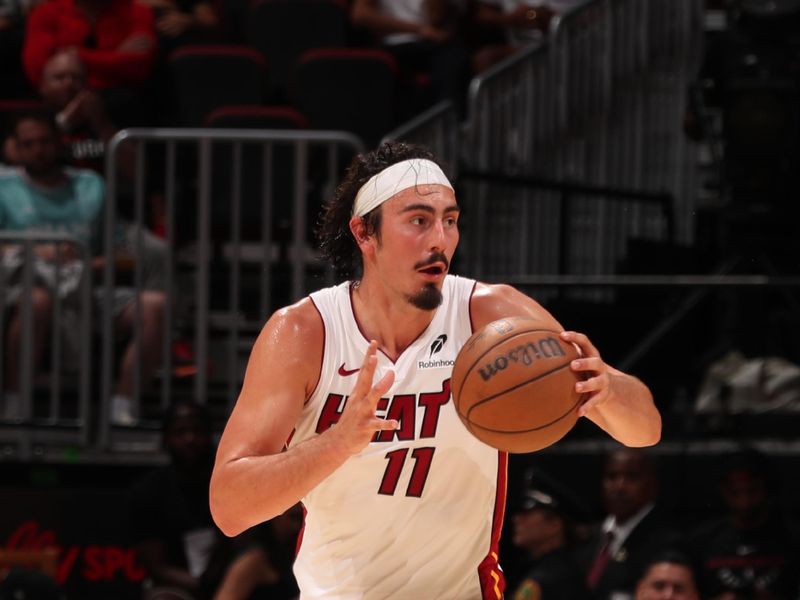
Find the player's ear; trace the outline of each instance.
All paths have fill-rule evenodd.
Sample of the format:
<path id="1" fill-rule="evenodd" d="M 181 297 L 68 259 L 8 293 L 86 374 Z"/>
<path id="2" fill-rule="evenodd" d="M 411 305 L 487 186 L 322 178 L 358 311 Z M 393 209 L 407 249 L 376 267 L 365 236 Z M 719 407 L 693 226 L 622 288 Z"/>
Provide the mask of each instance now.
<path id="1" fill-rule="evenodd" d="M 361 246 L 369 240 L 369 236 L 366 231 L 363 217 L 357 216 L 352 216 L 349 222 L 349 227 L 351 232 L 355 239 L 357 244 Z"/>

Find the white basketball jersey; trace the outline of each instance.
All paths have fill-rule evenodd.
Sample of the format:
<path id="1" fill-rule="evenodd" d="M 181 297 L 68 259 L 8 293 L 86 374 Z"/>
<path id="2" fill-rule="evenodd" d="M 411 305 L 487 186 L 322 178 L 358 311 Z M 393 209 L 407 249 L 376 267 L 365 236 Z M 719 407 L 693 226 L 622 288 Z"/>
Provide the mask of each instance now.
<path id="1" fill-rule="evenodd" d="M 393 362 L 379 351 L 375 382 L 389 369 L 396 371 L 393 386 L 378 405 L 378 415 L 400 421 L 399 430 L 379 432 L 361 453 L 352 457 L 303 499 L 306 512 L 304 531 L 294 569 L 303 600 L 320 599 L 501 599 L 503 584 L 497 553 L 505 500 L 507 455 L 479 442 L 464 427 L 454 409 L 450 391 L 451 370 L 458 351 L 471 334 L 469 303 L 475 281 L 448 275 L 443 286 L 443 301 L 426 331 Z M 288 446 L 294 446 L 336 425 L 369 345 L 354 317 L 349 282 L 314 293 L 310 296 L 325 322 L 324 353 L 318 387 L 304 409 Z"/>

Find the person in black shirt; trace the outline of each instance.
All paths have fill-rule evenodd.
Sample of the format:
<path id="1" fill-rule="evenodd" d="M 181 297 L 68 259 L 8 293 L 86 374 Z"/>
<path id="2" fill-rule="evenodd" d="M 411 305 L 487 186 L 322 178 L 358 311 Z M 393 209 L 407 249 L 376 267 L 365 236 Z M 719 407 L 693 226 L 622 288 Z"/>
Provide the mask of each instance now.
<path id="1" fill-rule="evenodd" d="M 584 570 L 584 576 L 589 592 L 585 597 L 594 600 L 620 600 L 632 598 L 637 578 L 643 566 L 655 553 L 679 543 L 679 537 L 667 518 L 656 506 L 659 487 L 658 473 L 653 457 L 642 448 L 619 448 L 607 454 L 602 477 L 602 497 L 607 516 L 593 527 L 588 538 L 577 550 L 578 560 Z"/>
<path id="2" fill-rule="evenodd" d="M 794 600 L 798 597 L 800 565 L 800 533 L 796 523 L 791 522 L 778 512 L 773 502 L 774 490 L 768 458 L 757 451 L 749 449 L 731 455 L 724 466 L 719 487 L 728 514 L 702 523 L 690 537 L 688 546 L 698 566 L 698 576 L 702 597 L 712 600 Z"/>
<path id="3" fill-rule="evenodd" d="M 571 510 L 565 498 L 557 496 L 554 491 L 538 486 L 524 490 L 520 504 L 513 517 L 512 543 L 526 552 L 529 562 L 527 574 L 511 596 L 512 600 L 585 600 L 585 591 L 582 572 L 570 553 L 570 547 L 574 537 Z"/>
<path id="4" fill-rule="evenodd" d="M 233 539 L 226 538 L 213 523 L 209 506 L 209 486 L 215 450 L 212 436 L 211 421 L 204 407 L 190 402 L 178 402 L 169 409 L 165 417 L 163 435 L 165 449 L 170 457 L 170 463 L 147 474 L 133 486 L 131 493 L 132 532 L 135 538 L 139 560 L 147 572 L 144 599 L 149 600 L 209 600 L 213 598 L 239 600 L 269 597 L 278 600 L 291 597 L 296 589 L 291 573 L 291 553 L 285 551 L 286 542 L 280 549 L 274 539 L 280 528 L 271 521 Z"/>

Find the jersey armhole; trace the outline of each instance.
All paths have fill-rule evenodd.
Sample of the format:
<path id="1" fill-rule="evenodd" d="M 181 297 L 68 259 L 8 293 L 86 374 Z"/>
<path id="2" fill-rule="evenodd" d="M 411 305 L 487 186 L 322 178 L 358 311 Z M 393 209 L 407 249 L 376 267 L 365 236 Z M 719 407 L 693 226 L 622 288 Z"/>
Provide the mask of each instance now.
<path id="1" fill-rule="evenodd" d="M 321 310 L 312 296 L 308 296 L 319 317 L 322 327 L 322 352 L 320 358 L 320 362 L 318 366 L 318 373 L 317 380 L 314 387 L 304 400 L 304 407 L 314 398 L 321 385 L 323 377 L 323 367 L 327 350 L 327 343 L 328 339 L 326 323 Z"/>
<path id="2" fill-rule="evenodd" d="M 468 309 L 470 332 L 470 336 L 475 332 L 474 320 L 473 315 L 473 306 L 472 302 L 477 286 L 478 281 L 473 281 L 472 284 L 471 289 L 469 293 Z"/>

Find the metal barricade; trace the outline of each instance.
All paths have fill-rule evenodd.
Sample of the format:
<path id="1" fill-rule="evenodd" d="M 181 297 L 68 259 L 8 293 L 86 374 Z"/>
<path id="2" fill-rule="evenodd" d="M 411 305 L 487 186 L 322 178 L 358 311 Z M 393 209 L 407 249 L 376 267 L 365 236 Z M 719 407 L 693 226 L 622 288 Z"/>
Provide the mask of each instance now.
<path id="1" fill-rule="evenodd" d="M 392 140 L 403 141 L 422 145 L 429 149 L 443 165 L 451 178 L 457 178 L 459 165 L 459 129 L 458 118 L 454 105 L 449 101 L 442 101 L 385 135 L 380 143 Z"/>
<path id="2" fill-rule="evenodd" d="M 3 308 L 0 323 L 0 394 L 0 443 L 5 445 L 4 452 L 24 460 L 55 446 L 87 448 L 90 442 L 90 393 L 93 383 L 91 376 L 92 320 L 93 316 L 91 286 L 92 256 L 84 243 L 71 236 L 40 231 L 2 231 L 0 235 L 2 258 L 0 265 L 0 304 Z"/>
<path id="3" fill-rule="evenodd" d="M 474 79 L 471 83 L 464 160 L 473 174 L 537 177 L 556 184 L 637 191 L 643 196 L 666 194 L 673 198 L 675 240 L 680 243 L 692 242 L 692 214 L 694 151 L 681 132 L 684 101 L 690 80 L 699 63 L 703 6 L 698 0 L 596 0 L 577 7 L 553 20 L 549 35 L 540 45 L 528 47 Z M 484 180 L 462 188 L 461 198 L 472 196 L 479 215 L 490 214 L 496 223 L 488 227 L 482 216 L 475 232 L 466 236 L 468 240 L 482 234 L 466 251 L 474 257 L 494 256 L 475 273 L 558 273 L 564 266 L 560 224 L 570 218 L 568 273 L 610 273 L 625 256 L 628 236 L 664 241 L 670 228 L 665 212 L 651 202 L 597 200 L 601 195 L 572 194 L 569 215 L 563 214 L 564 205 L 549 185 L 537 190 L 491 184 Z M 527 234 L 527 243 L 504 248 L 499 240 L 520 239 Z"/>
<path id="4" fill-rule="evenodd" d="M 319 204 L 333 192 L 353 154 L 365 151 L 362 142 L 350 133 L 325 131 L 196 129 L 133 129 L 121 131 L 110 142 L 107 157 L 107 206 L 104 236 L 106 250 L 118 244 L 120 205 L 130 204 L 126 217 L 137 226 L 129 241 L 135 261 L 128 283 L 136 292 L 133 302 L 137 332 L 142 326 L 142 292 L 152 288 L 146 265 L 152 262 L 144 230 L 151 205 L 161 206 L 166 227 L 159 249 L 158 289 L 167 298 L 157 351 L 160 355 L 153 382 L 147 383 L 143 367 L 146 363 L 142 341 L 135 337 L 133 406 L 138 415 L 139 428 L 114 427 L 108 401 L 102 403 L 99 447 L 129 448 L 136 443 L 152 443 L 135 434 L 155 427 L 155 420 L 175 398 L 188 397 L 211 406 L 212 414 L 227 415 L 237 397 L 252 343 L 272 310 L 301 298 L 311 290 L 333 282 L 333 273 L 317 259 L 312 231 Z M 110 399 L 115 391 L 115 370 L 120 358 L 115 350 L 120 341 L 115 332 L 113 294 L 121 273 L 112 263 L 107 263 L 103 280 L 105 292 L 102 346 L 102 399 Z M 133 145 L 135 160 L 133 181 L 125 181 L 117 170 L 117 157 L 123 144 Z M 187 364 L 180 364 L 173 357 L 177 341 L 191 351 Z"/>

